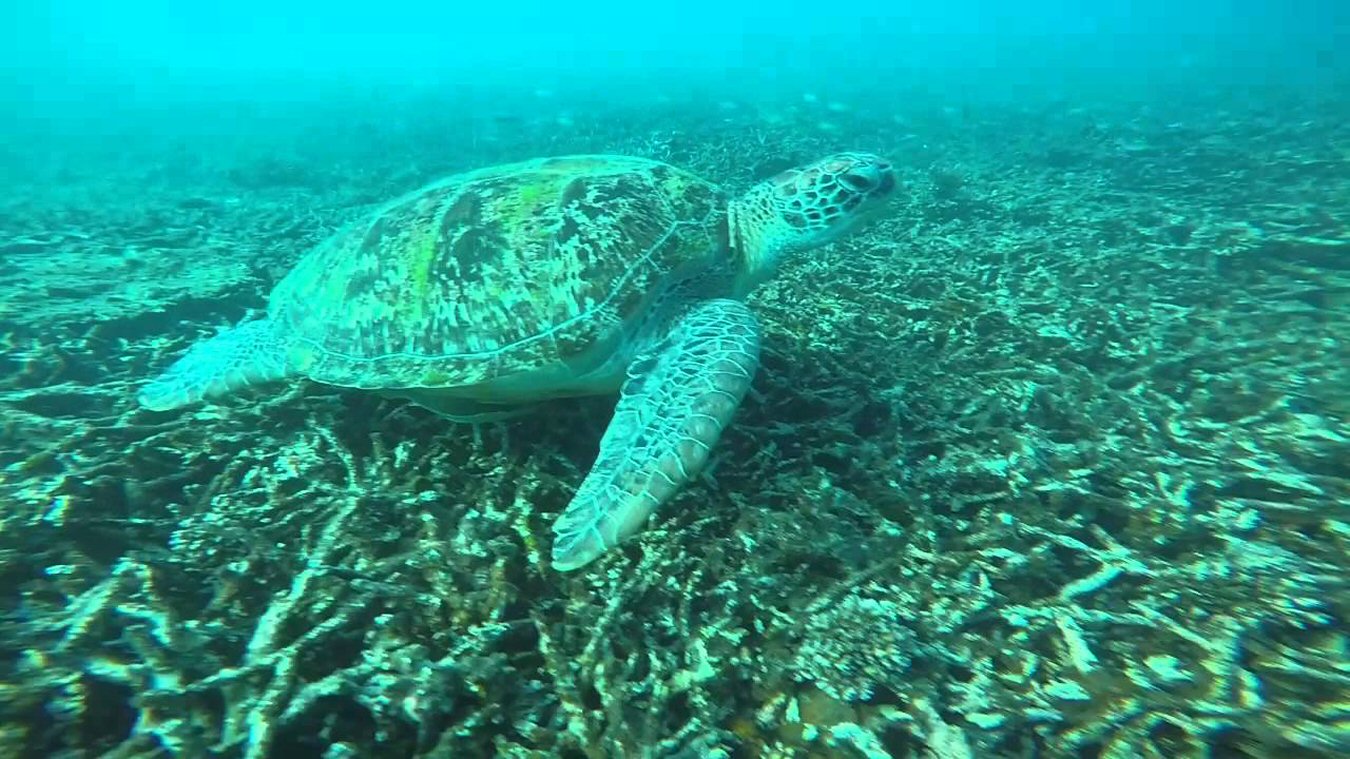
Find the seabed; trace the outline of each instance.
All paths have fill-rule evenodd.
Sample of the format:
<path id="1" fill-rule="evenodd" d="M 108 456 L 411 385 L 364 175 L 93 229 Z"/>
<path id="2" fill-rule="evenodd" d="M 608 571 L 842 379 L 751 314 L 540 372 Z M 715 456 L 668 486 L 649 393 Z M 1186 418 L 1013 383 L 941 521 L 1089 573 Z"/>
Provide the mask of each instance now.
<path id="1" fill-rule="evenodd" d="M 0 706 L 0 755 L 16 757 L 980 757 L 1346 757 L 1350 752 L 1350 129 L 1341 104 L 1259 101 L 950 106 L 916 97 L 899 109 L 801 99 L 773 106 L 671 102 L 504 119 L 432 102 L 396 127 L 311 125 L 221 150 L 128 133 L 114 158 L 96 143 L 22 160 L 0 205 Z M 764 365 L 705 481 L 686 489 L 640 536 L 578 573 L 548 568 L 549 527 L 590 464 L 612 401 L 560 402 L 522 421 L 466 428 L 392 400 L 305 383 L 273 386 L 167 415 L 137 409 L 133 391 L 197 340 L 264 307 L 267 289 L 306 248 L 381 201 L 452 171 L 538 155 L 598 151 L 661 157 L 739 190 L 784 166 L 838 149 L 871 150 L 894 159 L 906 188 L 894 214 L 865 233 L 795 261 L 752 301 L 766 325 Z"/>

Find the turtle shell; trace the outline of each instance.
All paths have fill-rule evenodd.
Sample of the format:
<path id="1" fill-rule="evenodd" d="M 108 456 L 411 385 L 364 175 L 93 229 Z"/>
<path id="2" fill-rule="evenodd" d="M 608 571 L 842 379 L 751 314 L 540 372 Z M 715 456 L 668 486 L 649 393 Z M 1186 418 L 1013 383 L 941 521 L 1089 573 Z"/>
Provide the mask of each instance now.
<path id="1" fill-rule="evenodd" d="M 437 388 L 476 385 L 508 375 L 544 370 L 576 374 L 607 358 L 673 274 L 706 265 L 725 248 L 725 199 L 718 187 L 667 164 L 633 157 L 598 155 L 541 159 L 456 175 L 401 197 L 310 250 L 272 292 L 268 314 L 290 339 L 292 366 L 314 379 L 331 384 L 369 388 Z"/>

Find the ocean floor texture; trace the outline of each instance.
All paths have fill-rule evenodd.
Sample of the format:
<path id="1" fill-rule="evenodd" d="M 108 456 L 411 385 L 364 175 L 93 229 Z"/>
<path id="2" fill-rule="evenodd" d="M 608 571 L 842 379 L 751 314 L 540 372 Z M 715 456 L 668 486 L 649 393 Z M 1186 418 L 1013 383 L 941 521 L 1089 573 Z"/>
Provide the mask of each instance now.
<path id="1" fill-rule="evenodd" d="M 272 133 L 231 143 L 126 128 L 115 153 L 101 140 L 3 157 L 8 190 L 0 199 L 0 752 L 11 757 L 981 757 L 1350 757 L 1350 109 L 1344 104 L 1222 97 L 1159 105 L 1055 102 L 955 106 L 915 97 L 901 107 L 796 99 L 777 104 L 662 102 L 570 112 L 535 104 L 494 115 L 444 102 L 401 104 L 402 119 L 293 117 Z M 894 161 L 904 187 L 891 215 L 855 237 L 795 259 L 750 301 L 765 325 L 763 366 L 705 476 L 661 510 L 641 535 L 576 573 L 549 568 L 550 526 L 590 466 L 614 399 L 558 401 L 519 421 L 459 426 L 402 402 L 297 380 L 164 414 L 137 408 L 134 392 L 198 340 L 264 308 L 267 291 L 307 248 L 388 198 L 455 171 L 542 155 L 600 151 L 661 158 L 738 191 L 789 166 L 841 149 L 871 150 Z"/>

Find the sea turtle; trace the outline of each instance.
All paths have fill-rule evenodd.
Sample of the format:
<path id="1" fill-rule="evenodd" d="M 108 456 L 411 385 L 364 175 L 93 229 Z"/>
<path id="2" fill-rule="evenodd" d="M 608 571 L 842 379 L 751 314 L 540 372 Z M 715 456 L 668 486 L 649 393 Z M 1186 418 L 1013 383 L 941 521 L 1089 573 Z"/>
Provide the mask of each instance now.
<path id="1" fill-rule="evenodd" d="M 456 421 L 499 418 L 536 400 L 620 392 L 615 414 L 600 442 L 597 461 L 554 526 L 552 565 L 561 571 L 579 568 L 640 529 L 649 514 L 698 473 L 749 386 L 758 363 L 760 324 L 741 300 L 789 254 L 829 243 L 881 211 L 897 185 L 891 165 L 875 155 L 847 151 L 774 176 L 734 199 L 698 176 L 658 161 L 615 155 L 582 155 L 538 159 L 455 175 L 398 198 L 309 251 L 271 292 L 266 318 L 244 322 L 199 344 L 138 393 L 142 407 L 168 410 L 256 383 L 293 377 L 402 396 Z"/>

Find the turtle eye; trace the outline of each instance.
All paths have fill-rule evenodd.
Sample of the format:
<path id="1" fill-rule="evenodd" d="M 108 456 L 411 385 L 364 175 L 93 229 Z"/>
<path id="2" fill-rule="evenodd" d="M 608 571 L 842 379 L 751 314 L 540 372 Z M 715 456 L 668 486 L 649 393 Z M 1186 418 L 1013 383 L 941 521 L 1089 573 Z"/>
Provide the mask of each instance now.
<path id="1" fill-rule="evenodd" d="M 839 181 L 847 187 L 858 192 L 865 192 L 869 191 L 875 187 L 875 183 L 873 179 L 862 174 L 850 172 L 840 175 Z"/>

